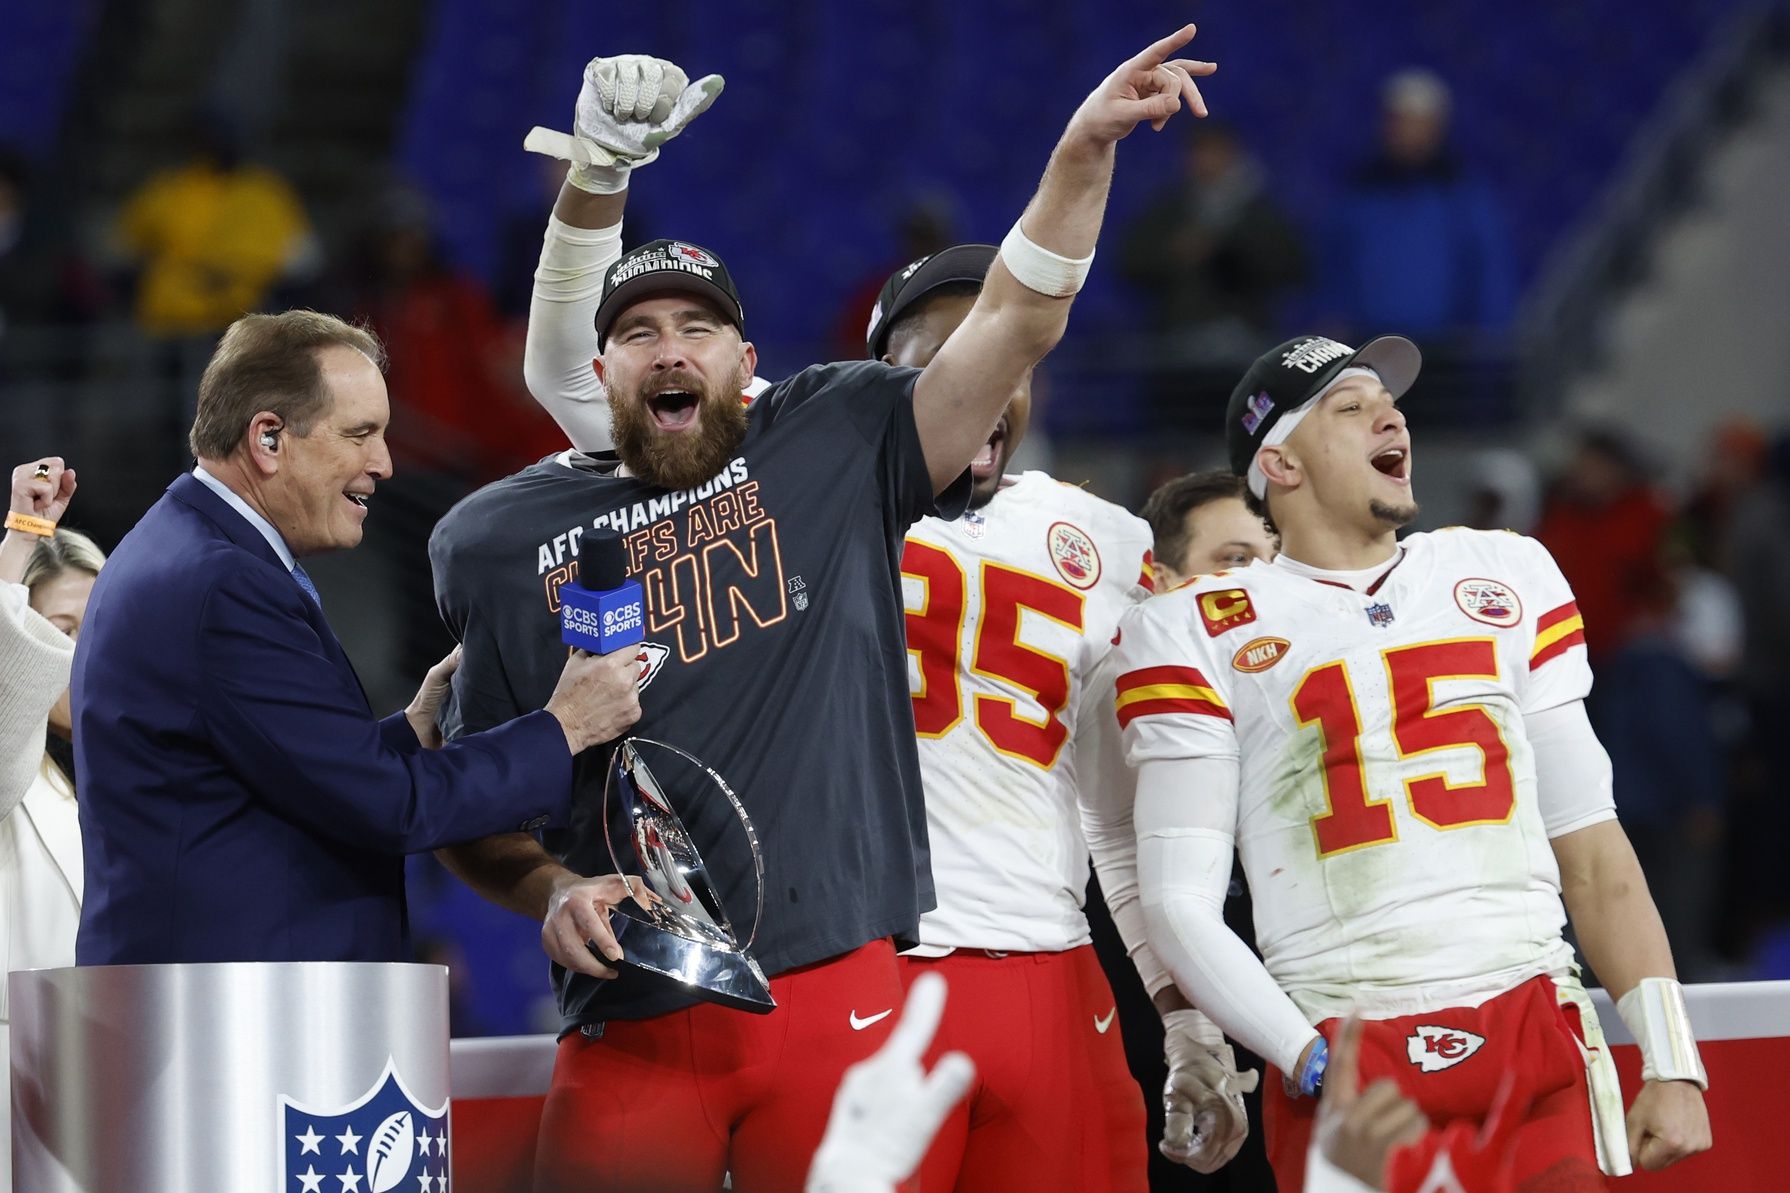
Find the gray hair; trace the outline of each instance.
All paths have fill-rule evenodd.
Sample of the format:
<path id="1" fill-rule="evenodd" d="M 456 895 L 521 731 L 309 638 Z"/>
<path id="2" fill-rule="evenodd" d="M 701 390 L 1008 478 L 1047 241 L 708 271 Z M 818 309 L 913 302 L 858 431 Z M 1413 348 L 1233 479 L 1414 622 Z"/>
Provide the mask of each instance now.
<path id="1" fill-rule="evenodd" d="M 199 382 L 196 415 L 189 437 L 189 447 L 197 459 L 222 459 L 240 444 L 254 415 L 264 410 L 277 415 L 298 437 L 307 434 L 315 420 L 327 410 L 329 398 L 322 376 L 319 350 L 339 344 L 360 351 L 383 372 L 386 362 L 385 349 L 371 330 L 320 312 L 300 309 L 274 314 L 250 314 L 235 320 L 221 338 Z"/>

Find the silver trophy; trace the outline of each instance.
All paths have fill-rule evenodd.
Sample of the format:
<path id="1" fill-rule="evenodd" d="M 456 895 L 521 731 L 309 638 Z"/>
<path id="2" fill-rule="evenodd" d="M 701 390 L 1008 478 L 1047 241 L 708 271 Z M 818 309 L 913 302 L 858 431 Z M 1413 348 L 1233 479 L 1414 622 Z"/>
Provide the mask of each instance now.
<path id="1" fill-rule="evenodd" d="M 657 900 L 626 899 L 615 907 L 615 936 L 624 956 L 619 964 L 675 980 L 697 998 L 742 1010 L 768 1014 L 776 1006 L 763 970 L 749 952 L 762 919 L 764 895 L 763 856 L 753 826 L 737 796 L 713 769 L 677 747 L 648 739 L 630 737 L 615 750 L 606 780 L 603 809 L 606 841 L 616 873 L 641 879 Z M 745 833 L 755 869 L 757 896 L 751 933 L 741 942 L 709 877 L 707 867 L 662 785 L 641 755 L 641 746 L 669 752 L 703 774 L 731 805 Z M 615 828 L 625 824 L 631 844 L 632 865 L 618 852 Z M 678 785 L 685 800 L 706 786 L 700 779 Z"/>

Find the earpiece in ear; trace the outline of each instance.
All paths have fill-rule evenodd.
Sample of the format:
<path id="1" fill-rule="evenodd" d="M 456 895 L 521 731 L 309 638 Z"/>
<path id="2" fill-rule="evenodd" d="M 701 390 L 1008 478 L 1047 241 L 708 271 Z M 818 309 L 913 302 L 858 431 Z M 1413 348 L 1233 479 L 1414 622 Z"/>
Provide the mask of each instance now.
<path id="1" fill-rule="evenodd" d="M 277 451 L 278 441 L 278 432 L 270 430 L 262 434 L 260 438 L 261 445 L 269 451 Z"/>

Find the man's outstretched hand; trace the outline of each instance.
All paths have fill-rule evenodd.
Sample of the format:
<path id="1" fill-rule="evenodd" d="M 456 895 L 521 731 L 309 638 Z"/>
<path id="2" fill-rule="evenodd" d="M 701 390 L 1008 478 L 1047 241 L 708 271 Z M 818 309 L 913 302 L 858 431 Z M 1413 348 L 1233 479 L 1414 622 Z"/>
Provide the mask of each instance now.
<path id="1" fill-rule="evenodd" d="M 1193 40 L 1196 28 L 1191 23 L 1155 43 L 1118 67 L 1086 98 L 1071 120 L 1065 137 L 1080 136 L 1099 144 L 1116 143 L 1146 120 L 1158 132 L 1184 103 L 1200 118 L 1209 113 L 1193 78 L 1212 75 L 1218 69 L 1215 63 L 1170 56 Z"/>

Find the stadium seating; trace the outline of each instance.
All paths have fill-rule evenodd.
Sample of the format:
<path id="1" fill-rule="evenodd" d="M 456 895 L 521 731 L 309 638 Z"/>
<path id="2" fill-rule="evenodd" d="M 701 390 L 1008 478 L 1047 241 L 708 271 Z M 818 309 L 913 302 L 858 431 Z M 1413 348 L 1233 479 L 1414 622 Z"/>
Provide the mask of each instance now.
<path id="1" fill-rule="evenodd" d="M 728 94 L 657 166 L 634 211 L 656 230 L 709 244 L 729 260 L 772 375 L 800 365 L 827 333 L 841 295 L 894 252 L 890 224 L 903 197 L 945 183 L 962 198 L 965 237 L 998 240 L 1030 192 L 1055 136 L 1080 96 L 1153 31 L 1166 32 L 1187 15 L 1205 21 L 1195 49 L 1224 64 L 1208 89 L 1214 111 L 1237 126 L 1268 165 L 1282 199 L 1315 232 L 1339 178 L 1372 142 L 1379 80 L 1414 63 L 1433 67 L 1456 86 L 1459 145 L 1494 180 L 1510 214 L 1520 274 L 1525 280 L 1590 206 L 1680 69 L 1742 0 L 1685 0 L 1667 5 L 1598 0 L 1572 5 L 1523 0 L 1490 8 L 1464 0 L 1347 0 L 1321 5 L 1274 0 L 1221 8 L 1154 1 L 1126 6 L 1123 22 L 1086 0 L 824 4 L 745 0 L 718 10 L 680 2 L 632 8 L 623 27 L 610 7 L 555 0 L 518 9 L 495 0 L 442 0 L 415 79 L 401 157 L 443 207 L 445 233 L 463 263 L 488 277 L 502 218 L 545 208 L 538 172 L 517 149 L 529 124 L 567 125 L 580 64 L 593 53 L 640 49 L 728 75 Z M 1174 172 L 1177 155 L 1160 146 L 1127 145 L 1113 204 L 1114 226 Z M 1099 270 L 1074 336 L 1123 328 L 1129 305 Z"/>

